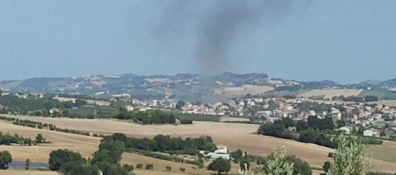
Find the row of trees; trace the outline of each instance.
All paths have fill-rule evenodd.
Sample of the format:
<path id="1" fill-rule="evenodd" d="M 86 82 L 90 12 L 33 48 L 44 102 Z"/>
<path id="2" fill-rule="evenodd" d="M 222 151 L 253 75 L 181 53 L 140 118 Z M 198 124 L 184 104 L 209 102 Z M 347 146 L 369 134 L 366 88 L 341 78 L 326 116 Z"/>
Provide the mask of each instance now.
<path id="1" fill-rule="evenodd" d="M 125 108 L 121 107 L 119 110 L 119 114 L 115 116 L 115 118 L 123 120 L 131 120 L 137 123 L 142 124 L 174 124 L 176 123 L 176 119 L 174 115 L 172 113 L 159 110 L 139 111 L 130 112 Z"/>
<path id="2" fill-rule="evenodd" d="M 40 133 L 36 136 L 35 140 L 33 140 L 30 138 L 25 138 L 18 135 L 17 134 L 13 135 L 7 134 L 9 133 L 3 134 L 1 131 L 0 134 L 0 145 L 6 145 L 17 144 L 26 145 L 30 145 L 38 143 L 45 143 L 47 142 L 45 138 Z"/>
<path id="3" fill-rule="evenodd" d="M 39 98 L 31 96 L 30 96 L 26 98 L 20 98 L 16 96 L 12 95 L 7 95 L 5 96 L 1 96 L 0 99 L 0 104 L 7 107 L 8 108 L 0 110 L 0 112 L 5 113 L 9 112 L 18 111 L 22 114 L 29 114 L 30 112 L 37 111 L 42 111 L 41 114 L 45 114 L 45 115 L 49 116 L 49 112 L 48 111 L 53 108 L 66 109 L 72 108 L 75 107 L 79 107 L 84 105 L 87 103 L 83 100 L 76 100 L 76 102 L 75 103 L 71 102 L 61 102 L 52 98 L 52 96 L 46 96 L 43 98 Z"/>
<path id="4" fill-rule="evenodd" d="M 362 97 L 354 96 L 345 97 L 343 96 L 335 97 L 332 99 L 335 99 L 345 101 L 362 102 L 372 102 L 377 101 L 380 99 L 376 96 L 370 95 L 368 96 Z"/>
<path id="5" fill-rule="evenodd" d="M 48 129 L 53 131 L 57 131 L 61 132 L 68 133 L 76 134 L 89 136 L 90 134 L 89 132 L 76 130 L 69 129 L 65 129 L 59 128 L 52 124 L 45 123 L 28 120 L 21 120 L 17 118 L 10 118 L 2 116 L 0 116 L 0 120 L 3 120 L 10 121 L 15 125 L 24 126 L 33 128 L 44 129 Z"/>
<path id="6" fill-rule="evenodd" d="M 213 141 L 211 137 L 207 136 L 198 138 L 189 138 L 183 139 L 179 137 L 175 138 L 171 138 L 170 136 L 160 135 L 155 136 L 153 139 L 143 138 L 129 138 L 124 134 L 120 133 L 116 133 L 111 136 L 104 137 L 104 140 L 116 142 L 114 141 L 120 141 L 125 144 L 126 148 L 134 150 L 141 150 L 159 152 L 165 152 L 173 154 L 173 153 L 178 154 L 185 154 L 194 155 L 198 154 L 199 150 L 212 151 L 216 150 L 216 146 Z"/>
<path id="7" fill-rule="evenodd" d="M 259 135 L 260 134 L 287 139 L 291 139 L 307 143 L 312 143 L 323 146 L 331 148 L 337 148 L 337 142 L 329 135 L 333 135 L 337 133 L 334 130 L 336 127 L 331 117 L 327 117 L 320 119 L 315 116 L 309 116 L 307 121 L 301 120 L 296 122 L 289 118 L 283 118 L 272 123 L 266 123 L 260 126 L 258 130 Z M 376 145 L 384 143 L 382 140 L 375 138 L 358 136 L 359 143 L 368 144 L 372 144 Z M 337 122 L 338 127 L 343 126 L 343 122 Z M 291 127 L 295 127 L 297 132 L 294 132 L 290 130 Z M 363 133 L 363 129 L 359 129 L 358 134 L 359 132 Z"/>
<path id="8" fill-rule="evenodd" d="M 59 171 L 67 175 L 95 175 L 99 174 L 99 171 L 103 173 L 103 175 L 127 175 L 132 174 L 133 166 L 129 165 L 120 165 L 121 156 L 125 148 L 124 142 L 118 141 L 111 141 L 103 139 L 100 144 L 98 149 L 93 155 L 92 160 L 87 160 L 78 153 L 67 150 L 63 150 L 59 149 L 50 153 L 49 166 L 52 171 Z"/>
<path id="9" fill-rule="evenodd" d="M 336 148 L 336 143 L 332 141 L 332 139 L 326 135 L 324 131 L 332 131 L 335 127 L 334 123 L 332 119 L 328 117 L 320 119 L 315 116 L 308 116 L 308 122 L 301 120 L 296 122 L 289 118 L 283 118 L 272 123 L 266 123 L 260 126 L 257 133 L 261 134 L 276 137 L 288 139 L 292 139 L 303 142 L 316 144 L 332 148 Z M 294 132 L 290 130 L 291 127 L 295 127 L 297 132 Z"/>

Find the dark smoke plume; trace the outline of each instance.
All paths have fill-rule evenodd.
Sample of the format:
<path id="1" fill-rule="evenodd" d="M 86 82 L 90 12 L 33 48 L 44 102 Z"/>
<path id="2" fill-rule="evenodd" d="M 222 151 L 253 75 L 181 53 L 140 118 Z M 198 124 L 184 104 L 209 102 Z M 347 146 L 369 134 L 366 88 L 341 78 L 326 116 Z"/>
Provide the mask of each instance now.
<path id="1" fill-rule="evenodd" d="M 277 24 L 289 14 L 294 1 L 300 6 L 308 4 L 310 0 L 301 0 L 297 1 L 287 0 L 168 0 L 168 7 L 160 17 L 159 26 L 156 30 L 154 35 L 158 42 L 162 42 L 161 45 L 172 50 L 176 49 L 182 53 L 184 48 L 189 48 L 188 51 L 193 46 L 191 56 L 196 63 L 202 77 L 200 84 L 203 86 L 194 86 L 192 92 L 203 92 L 200 97 L 202 101 L 206 101 L 219 100 L 210 92 L 217 86 L 211 77 L 227 70 L 227 66 L 232 63 L 230 52 L 239 44 L 241 39 L 245 37 L 252 36 L 252 31 L 256 31 L 260 32 L 260 27 L 269 27 Z M 186 42 L 191 45 L 183 47 Z M 195 43 L 191 44 L 192 39 Z"/>
<path id="2" fill-rule="evenodd" d="M 162 26 L 162 31 L 175 30 L 180 32 L 180 28 L 186 27 L 185 24 L 196 25 L 196 27 L 190 31 L 194 31 L 198 41 L 196 48 L 193 54 L 199 65 L 202 74 L 208 76 L 214 75 L 224 71 L 229 59 L 228 52 L 233 48 L 229 46 L 235 41 L 236 35 L 248 35 L 244 29 L 248 27 L 254 27 L 261 22 L 275 21 L 287 15 L 288 10 L 292 1 L 290 0 L 206 0 L 200 1 L 197 5 L 197 1 L 181 0 L 174 0 L 171 4 Z"/>

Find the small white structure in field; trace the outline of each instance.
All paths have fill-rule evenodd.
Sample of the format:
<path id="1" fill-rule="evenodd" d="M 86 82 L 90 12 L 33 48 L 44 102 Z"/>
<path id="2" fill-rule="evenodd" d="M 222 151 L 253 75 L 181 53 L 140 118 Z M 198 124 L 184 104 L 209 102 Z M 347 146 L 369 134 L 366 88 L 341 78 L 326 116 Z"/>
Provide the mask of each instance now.
<path id="1" fill-rule="evenodd" d="M 217 150 L 216 150 L 213 152 L 206 153 L 205 151 L 200 151 L 199 153 L 203 155 L 204 156 L 208 156 L 212 158 L 213 159 L 221 158 L 223 159 L 230 160 L 230 153 L 229 155 L 228 150 L 226 146 L 222 145 L 217 145 Z"/>
<path id="2" fill-rule="evenodd" d="M 363 133 L 364 136 L 370 136 L 370 137 L 374 136 L 378 136 L 379 134 L 380 133 L 376 130 L 372 129 L 366 129 L 368 130 L 364 130 Z"/>

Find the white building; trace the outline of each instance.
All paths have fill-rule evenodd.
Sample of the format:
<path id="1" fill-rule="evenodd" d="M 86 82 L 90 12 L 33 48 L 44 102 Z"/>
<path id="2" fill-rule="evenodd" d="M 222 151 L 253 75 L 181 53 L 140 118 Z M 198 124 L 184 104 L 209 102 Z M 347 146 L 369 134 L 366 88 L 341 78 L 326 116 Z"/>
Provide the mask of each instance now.
<path id="1" fill-rule="evenodd" d="M 366 129 L 368 130 L 364 130 L 363 133 L 364 136 L 370 136 L 370 137 L 374 136 L 378 136 L 379 134 L 379 132 L 373 129 Z"/>
<path id="2" fill-rule="evenodd" d="M 200 151 L 199 153 L 205 156 L 208 156 L 212 158 L 213 159 L 221 158 L 223 159 L 230 160 L 230 157 L 231 159 L 229 152 L 228 154 L 228 150 L 226 146 L 222 145 L 218 145 L 216 150 L 213 152 L 205 153 L 205 151 Z"/>

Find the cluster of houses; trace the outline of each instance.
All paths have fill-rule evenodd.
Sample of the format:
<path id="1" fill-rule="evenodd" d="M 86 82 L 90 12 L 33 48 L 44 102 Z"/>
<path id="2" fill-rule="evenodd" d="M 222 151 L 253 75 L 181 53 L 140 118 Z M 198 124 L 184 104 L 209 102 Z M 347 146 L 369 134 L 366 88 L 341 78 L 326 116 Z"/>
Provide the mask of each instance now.
<path id="1" fill-rule="evenodd" d="M 334 121 L 343 120 L 351 125 L 367 127 L 363 134 L 366 136 L 379 136 L 381 127 L 382 129 L 390 121 L 395 121 L 396 115 L 396 107 L 389 106 L 375 103 L 366 103 L 328 99 L 319 99 L 304 97 L 297 97 L 295 98 L 244 98 L 229 100 L 226 102 L 204 103 L 195 103 L 187 102 L 180 109 L 182 113 L 207 115 L 228 116 L 244 118 L 248 118 L 252 121 L 257 123 L 270 122 L 286 117 L 289 117 L 295 120 L 305 120 L 310 116 L 317 116 L 318 118 L 333 117 Z M 176 107 L 177 101 L 170 99 L 165 100 L 150 100 L 146 101 L 136 100 L 132 100 L 133 105 L 141 109 L 153 108 L 172 109 Z M 330 107 L 326 110 L 310 109 L 301 109 L 301 104 L 307 104 L 326 105 Z M 342 127 L 341 129 L 348 133 L 352 132 L 352 127 Z M 389 127 L 392 129 L 396 132 L 396 127 Z M 390 124 L 396 126 L 396 121 Z"/>
<path id="2" fill-rule="evenodd" d="M 226 116 L 246 118 L 255 123 L 272 122 L 285 117 L 289 117 L 295 120 L 305 120 L 310 116 L 317 116 L 318 118 L 331 117 L 335 120 L 343 120 L 347 123 L 357 126 L 362 126 L 367 128 L 363 135 L 372 136 L 376 136 L 380 134 L 379 129 L 387 127 L 396 132 L 396 123 L 394 122 L 396 117 L 396 107 L 374 103 L 367 103 L 348 101 L 343 101 L 338 99 L 326 98 L 320 98 L 300 97 L 291 98 L 282 98 L 248 97 L 229 100 L 224 102 L 204 103 L 197 103 L 187 102 L 182 106 L 178 108 L 182 113 L 208 115 Z M 177 107 L 178 101 L 174 99 L 148 100 L 128 99 L 126 102 L 128 111 L 137 110 L 144 111 L 154 109 L 158 109 L 173 110 Z M 43 98 L 43 94 L 32 94 L 14 93 L 14 95 L 20 98 L 26 98 L 30 95 L 39 98 Z M 326 110 L 322 109 L 309 108 L 311 104 L 318 105 L 323 105 L 327 106 Z M 341 129 L 351 133 L 351 128 L 346 127 Z M 1 92 L 0 96 L 11 95 L 7 92 Z M 306 104 L 303 110 L 300 104 Z"/>

